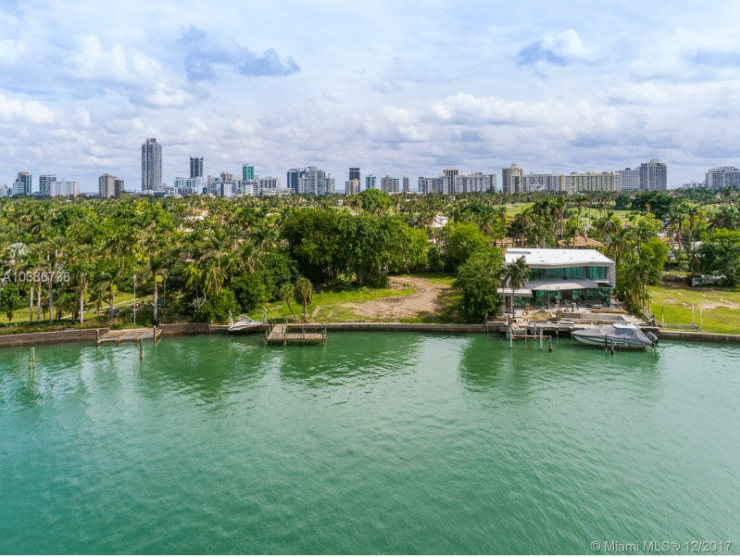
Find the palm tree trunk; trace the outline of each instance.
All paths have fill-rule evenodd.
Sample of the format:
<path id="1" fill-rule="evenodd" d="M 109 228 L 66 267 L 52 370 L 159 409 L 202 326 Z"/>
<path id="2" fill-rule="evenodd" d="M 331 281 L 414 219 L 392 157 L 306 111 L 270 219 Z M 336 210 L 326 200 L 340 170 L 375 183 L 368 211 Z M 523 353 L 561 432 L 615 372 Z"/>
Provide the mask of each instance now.
<path id="1" fill-rule="evenodd" d="M 49 319 L 50 323 L 53 323 L 53 280 L 49 280 L 49 313 L 50 317 Z"/>
<path id="2" fill-rule="evenodd" d="M 34 291 L 34 283 L 32 282 L 31 281 L 29 291 L 30 289 L 29 304 L 29 322 L 33 323 L 33 313 Z"/>
<path id="3" fill-rule="evenodd" d="M 37 308 L 36 321 L 39 322 L 41 321 L 41 286 L 39 283 L 39 286 L 37 290 Z"/>
<path id="4" fill-rule="evenodd" d="M 153 320 L 156 325 L 157 320 L 158 292 L 158 284 L 155 276 L 154 282 L 153 305 Z"/>
<path id="5" fill-rule="evenodd" d="M 109 318 L 112 316 L 114 307 L 114 295 L 112 289 L 108 292 L 110 293 L 109 302 Z"/>
<path id="6" fill-rule="evenodd" d="M 80 289 L 79 308 L 79 323 L 82 324 L 84 323 L 84 287 Z"/>

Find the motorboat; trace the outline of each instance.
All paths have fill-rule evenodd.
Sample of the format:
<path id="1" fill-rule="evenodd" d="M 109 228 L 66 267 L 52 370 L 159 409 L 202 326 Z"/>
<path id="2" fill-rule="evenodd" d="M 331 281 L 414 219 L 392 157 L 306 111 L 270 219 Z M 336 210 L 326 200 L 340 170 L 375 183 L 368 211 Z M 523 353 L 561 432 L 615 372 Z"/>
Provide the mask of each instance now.
<path id="1" fill-rule="evenodd" d="M 642 331 L 637 325 L 630 323 L 612 323 L 614 324 L 603 325 L 576 330 L 570 332 L 572 337 L 585 344 L 603 347 L 608 347 L 632 349 L 643 349 L 649 347 L 654 346 L 658 343 L 658 339 L 653 333 Z"/>
<path id="2" fill-rule="evenodd" d="M 263 323 L 259 321 L 253 320 L 245 315 L 240 315 L 237 321 L 235 323 L 230 313 L 229 318 L 229 325 L 228 332 L 238 332 L 256 329 L 260 327 Z"/>

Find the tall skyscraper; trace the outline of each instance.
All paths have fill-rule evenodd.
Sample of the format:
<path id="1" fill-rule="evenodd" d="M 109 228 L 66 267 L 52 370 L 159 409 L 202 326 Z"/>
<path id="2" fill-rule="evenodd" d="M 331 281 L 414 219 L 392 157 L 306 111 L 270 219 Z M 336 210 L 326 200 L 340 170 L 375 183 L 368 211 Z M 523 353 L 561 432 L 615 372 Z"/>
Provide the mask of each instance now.
<path id="1" fill-rule="evenodd" d="M 56 175 L 41 175 L 39 178 L 39 195 L 44 196 L 51 196 L 52 186 L 53 183 L 56 182 Z"/>
<path id="2" fill-rule="evenodd" d="M 357 180 L 357 184 L 361 184 L 360 169 L 359 167 L 353 167 L 349 168 L 349 181 Z"/>
<path id="3" fill-rule="evenodd" d="M 734 189 L 740 188 L 740 170 L 735 167 L 726 166 L 724 167 L 718 167 L 710 169 L 706 174 L 705 180 L 705 184 L 707 188 L 718 190 L 726 187 L 730 187 Z"/>
<path id="4" fill-rule="evenodd" d="M 162 191 L 162 152 L 161 145 L 157 143 L 155 138 L 149 138 L 142 146 L 142 191 L 150 190 L 157 191 Z"/>
<path id="5" fill-rule="evenodd" d="M 377 183 L 376 177 L 372 175 L 368 175 L 366 178 L 366 190 L 375 189 L 376 189 Z"/>
<path id="6" fill-rule="evenodd" d="M 626 169 L 617 171 L 621 177 L 621 191 L 636 191 L 640 189 L 640 173 L 639 169 L 635 168 L 636 169 L 624 168 Z"/>
<path id="7" fill-rule="evenodd" d="M 653 159 L 648 163 L 642 163 L 640 167 L 640 189 L 644 191 L 663 190 L 667 190 L 667 168 L 666 163 L 659 162 L 657 159 Z"/>
<path id="8" fill-rule="evenodd" d="M 124 180 L 122 179 L 115 178 L 114 181 L 114 195 L 117 199 L 121 194 L 125 193 L 124 184 Z"/>
<path id="9" fill-rule="evenodd" d="M 455 190 L 455 185 L 456 181 L 455 179 L 459 173 L 458 169 L 454 168 L 446 168 L 440 176 L 441 177 L 443 176 L 448 178 L 451 188 L 453 193 L 458 193 Z"/>
<path id="10" fill-rule="evenodd" d="M 248 164 L 244 164 L 242 170 L 242 180 L 255 180 L 254 165 Z"/>
<path id="11" fill-rule="evenodd" d="M 99 196 L 102 198 L 111 198 L 115 196 L 115 182 L 116 178 L 108 174 L 105 174 L 99 177 Z"/>
<path id="12" fill-rule="evenodd" d="M 410 180 L 408 176 L 404 176 L 403 179 L 402 192 L 406 193 L 410 192 Z"/>
<path id="13" fill-rule="evenodd" d="M 381 191 L 388 193 L 398 193 L 400 189 L 399 179 L 387 176 L 382 178 L 381 179 Z"/>
<path id="14" fill-rule="evenodd" d="M 190 178 L 203 177 L 203 157 L 197 158 L 190 157 Z"/>
<path id="15" fill-rule="evenodd" d="M 17 195 L 21 194 L 30 196 L 32 193 L 32 175 L 26 172 L 18 172 L 18 178 L 14 181 L 13 195 Z"/>
<path id="16" fill-rule="evenodd" d="M 359 179 L 353 179 L 345 182 L 345 195 L 352 195 L 356 194 L 360 192 L 360 184 Z"/>

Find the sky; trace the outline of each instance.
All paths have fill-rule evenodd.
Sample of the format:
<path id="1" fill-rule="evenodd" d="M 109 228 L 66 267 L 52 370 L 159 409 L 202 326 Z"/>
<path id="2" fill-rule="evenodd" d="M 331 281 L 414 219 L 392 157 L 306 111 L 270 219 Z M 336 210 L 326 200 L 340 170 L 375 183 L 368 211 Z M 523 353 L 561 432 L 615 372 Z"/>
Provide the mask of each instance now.
<path id="1" fill-rule="evenodd" d="M 362 175 L 409 177 L 414 190 L 419 176 L 437 176 L 450 165 L 464 172 L 497 173 L 500 188 L 501 168 L 516 162 L 527 173 L 610 171 L 634 167 L 655 158 L 667 163 L 669 187 L 702 180 L 709 167 L 740 165 L 740 30 L 740 1 L 540 1 L 518 2 L 453 0 L 343 2 L 335 1 L 137 1 L 0 0 L 0 184 L 11 185 L 20 170 L 32 173 L 35 192 L 40 173 L 81 182 L 81 191 L 97 192 L 97 177 L 107 172 L 125 180 L 126 190 L 141 189 L 141 143 L 153 136 L 163 147 L 163 182 L 172 185 L 176 176 L 189 176 L 189 156 L 204 157 L 205 175 L 240 174 L 243 163 L 254 164 L 256 175 L 285 178 L 288 169 L 315 165 L 333 174 L 341 191 L 350 167 L 360 166 Z"/>

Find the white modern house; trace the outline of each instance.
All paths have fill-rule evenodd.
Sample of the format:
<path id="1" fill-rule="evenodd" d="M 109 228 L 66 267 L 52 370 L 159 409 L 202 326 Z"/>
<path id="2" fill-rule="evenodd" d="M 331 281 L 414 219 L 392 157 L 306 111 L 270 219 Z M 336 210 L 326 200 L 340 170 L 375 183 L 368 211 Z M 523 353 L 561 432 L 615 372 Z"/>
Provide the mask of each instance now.
<path id="1" fill-rule="evenodd" d="M 562 301 L 567 302 L 600 303 L 609 304 L 611 299 L 611 290 L 616 287 L 616 275 L 615 262 L 596 250 L 576 249 L 546 249 L 510 248 L 503 254 L 507 265 L 523 257 L 530 270 L 529 279 L 523 287 L 514 291 L 514 297 L 526 303 L 541 305 Z M 511 295 L 511 289 L 505 285 L 497 291 L 503 295 Z"/>

